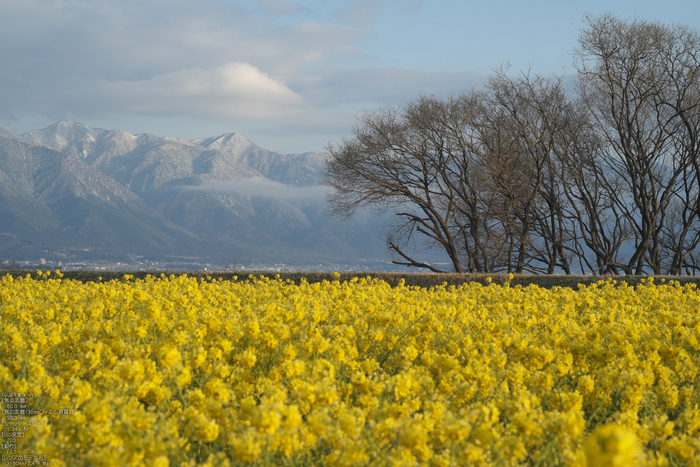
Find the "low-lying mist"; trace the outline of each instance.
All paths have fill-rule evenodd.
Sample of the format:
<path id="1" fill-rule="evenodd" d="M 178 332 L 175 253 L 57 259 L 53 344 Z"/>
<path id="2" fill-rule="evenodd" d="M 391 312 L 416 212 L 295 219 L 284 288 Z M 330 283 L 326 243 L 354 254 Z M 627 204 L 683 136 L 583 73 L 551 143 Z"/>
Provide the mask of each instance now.
<path id="1" fill-rule="evenodd" d="M 269 198 L 288 200 L 316 201 L 321 202 L 325 200 L 329 188 L 321 185 L 307 186 L 302 187 L 289 185 L 271 180 L 264 177 L 253 177 L 235 180 L 211 180 L 198 185 L 184 187 L 185 190 L 219 192 L 235 193 L 242 196 Z"/>

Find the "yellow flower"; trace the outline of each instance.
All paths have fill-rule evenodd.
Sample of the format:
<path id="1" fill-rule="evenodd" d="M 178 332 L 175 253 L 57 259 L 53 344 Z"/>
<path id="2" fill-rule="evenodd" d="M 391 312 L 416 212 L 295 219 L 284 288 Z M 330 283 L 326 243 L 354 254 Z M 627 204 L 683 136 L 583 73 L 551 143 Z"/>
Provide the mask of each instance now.
<path id="1" fill-rule="evenodd" d="M 242 366 L 246 368 L 250 368 L 254 367 L 257 361 L 257 357 L 254 351 L 250 349 L 246 349 L 240 357 L 239 361 Z"/>
<path id="2" fill-rule="evenodd" d="M 410 396 L 416 394 L 420 387 L 418 382 L 414 378 L 413 372 L 402 372 L 395 377 L 394 392 L 396 399 L 402 399 Z"/>
<path id="3" fill-rule="evenodd" d="M 80 406 L 92 397 L 92 387 L 89 382 L 81 380 L 76 380 L 73 384 L 73 392 L 75 399 L 75 405 Z"/>
<path id="4" fill-rule="evenodd" d="M 213 442 L 218 438 L 220 430 L 219 426 L 215 421 L 210 419 L 205 415 L 193 407 L 188 407 L 184 412 L 182 416 L 185 423 L 184 431 L 185 435 L 196 441 Z"/>
<path id="5" fill-rule="evenodd" d="M 83 459 L 85 464 L 216 466 L 255 462 L 301 464 L 363 465 L 369 463 L 404 465 L 518 465 L 535 460 L 543 465 L 625 465 L 700 464 L 697 437 L 700 432 L 700 395 L 697 391 L 700 290 L 646 281 L 637 288 L 606 281 L 577 289 L 466 285 L 426 289 L 389 285 L 371 278 L 314 283 L 255 278 L 232 282 L 172 275 L 96 283 L 50 280 L 0 277 L 0 385 L 4 391 L 38 394 L 44 407 L 75 408 L 72 415 L 49 415 L 47 427 L 33 427 L 17 446 L 27 452 L 41 452 L 58 459 Z M 594 426 L 606 422 L 587 436 L 585 426 Z"/>
<path id="6" fill-rule="evenodd" d="M 274 434 L 281 425 L 282 419 L 282 414 L 280 410 L 276 405 L 264 403 L 258 406 L 257 414 L 253 421 L 253 423 L 260 433 L 269 434 Z"/>
<path id="7" fill-rule="evenodd" d="M 182 358 L 180 352 L 176 348 L 172 347 L 166 347 L 161 350 L 160 355 L 160 362 L 162 367 L 166 369 L 173 367 L 182 363 Z"/>
<path id="8" fill-rule="evenodd" d="M 642 449 L 638 440 L 634 433 L 630 430 L 621 426 L 612 424 L 598 426 L 585 442 L 585 451 L 588 467 L 595 467 L 605 466 L 614 467 L 622 467 L 641 466 L 645 463 Z"/>
<path id="9" fill-rule="evenodd" d="M 649 428 L 653 435 L 659 438 L 666 438 L 672 435 L 674 430 L 674 423 L 668 420 L 667 414 L 662 414 L 664 415 L 654 417 L 651 422 Z"/>
<path id="10" fill-rule="evenodd" d="M 182 389 L 191 382 L 192 377 L 190 365 L 185 365 L 187 366 L 183 367 L 181 372 L 177 375 L 176 380 L 177 388 Z"/>
<path id="11" fill-rule="evenodd" d="M 262 454 L 262 447 L 257 438 L 257 435 L 252 430 L 248 430 L 241 435 L 234 435 L 232 433 L 229 437 L 229 444 L 231 444 L 233 453 L 237 460 L 241 462 L 253 462 Z"/>

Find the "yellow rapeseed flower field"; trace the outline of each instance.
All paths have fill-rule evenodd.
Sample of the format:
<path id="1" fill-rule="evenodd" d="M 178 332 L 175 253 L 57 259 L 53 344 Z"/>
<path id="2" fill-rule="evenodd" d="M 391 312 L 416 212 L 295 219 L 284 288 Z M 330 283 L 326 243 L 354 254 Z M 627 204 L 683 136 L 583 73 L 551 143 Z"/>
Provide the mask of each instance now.
<path id="1" fill-rule="evenodd" d="M 0 382 L 6 411 L 15 407 L 8 395 L 30 395 L 26 407 L 36 412 L 21 419 L 25 430 L 12 425 L 13 415 L 3 415 L 3 434 L 22 430 L 21 436 L 3 438 L 5 456 L 16 439 L 16 455 L 42 455 L 59 466 L 235 466 L 239 465 L 436 466 L 700 466 L 700 394 L 698 387 L 700 360 L 700 294 L 693 285 L 655 284 L 651 278 L 635 289 L 611 280 L 578 289 L 466 284 L 460 287 L 393 287 L 373 279 L 299 284 L 261 278 L 233 282 L 169 276 L 94 283 L 62 280 L 59 273 L 0 281 Z"/>

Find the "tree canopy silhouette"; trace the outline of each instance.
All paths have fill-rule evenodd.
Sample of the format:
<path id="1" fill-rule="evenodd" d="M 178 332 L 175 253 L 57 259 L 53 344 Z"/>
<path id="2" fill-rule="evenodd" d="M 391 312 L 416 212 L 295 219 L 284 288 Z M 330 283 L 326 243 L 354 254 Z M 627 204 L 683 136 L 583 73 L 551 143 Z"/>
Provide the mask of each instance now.
<path id="1" fill-rule="evenodd" d="M 445 99 L 424 95 L 402 106 L 386 106 L 359 117 L 350 137 L 330 147 L 324 182 L 334 189 L 328 199 L 334 213 L 344 217 L 365 206 L 393 214 L 394 222 L 387 233 L 387 244 L 395 263 L 439 272 L 443 271 L 416 256 L 410 244 L 417 242 L 446 253 L 455 272 L 501 272 L 625 274 L 694 274 L 700 267 L 700 259 L 694 251 L 700 242 L 700 200 L 698 196 L 700 136 L 700 35 L 690 28 L 637 20 L 625 21 L 611 15 L 585 17 L 574 58 L 578 78 L 566 89 L 562 77 L 524 74 L 511 78 L 503 68 L 496 71 L 482 89 L 473 89 Z"/>

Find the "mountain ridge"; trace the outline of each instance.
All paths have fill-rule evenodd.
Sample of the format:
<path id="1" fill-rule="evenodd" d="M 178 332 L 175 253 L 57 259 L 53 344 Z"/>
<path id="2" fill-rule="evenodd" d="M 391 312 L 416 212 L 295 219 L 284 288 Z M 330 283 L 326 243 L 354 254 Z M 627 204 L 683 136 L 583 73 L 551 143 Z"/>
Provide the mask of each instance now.
<path id="1" fill-rule="evenodd" d="M 387 264 L 386 249 L 378 234 L 384 222 L 375 216 L 359 217 L 340 223 L 327 214 L 321 183 L 326 155 L 314 153 L 290 154 L 274 152 L 259 147 L 238 132 L 192 140 L 93 128 L 74 122 L 64 121 L 19 135 L 0 127 L 0 202 L 0 255 L 7 259 L 29 258 L 39 254 L 52 260 L 87 257 L 116 261 L 135 255 L 156 259 L 182 257 L 199 258 L 200 263 L 214 263 L 224 256 L 236 256 L 249 263 L 368 263 Z"/>

